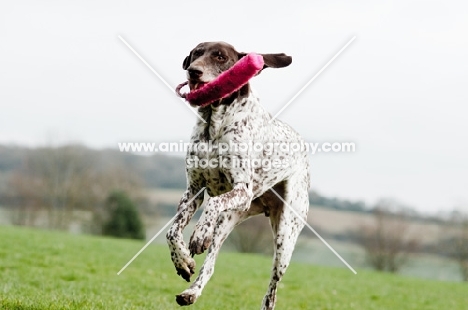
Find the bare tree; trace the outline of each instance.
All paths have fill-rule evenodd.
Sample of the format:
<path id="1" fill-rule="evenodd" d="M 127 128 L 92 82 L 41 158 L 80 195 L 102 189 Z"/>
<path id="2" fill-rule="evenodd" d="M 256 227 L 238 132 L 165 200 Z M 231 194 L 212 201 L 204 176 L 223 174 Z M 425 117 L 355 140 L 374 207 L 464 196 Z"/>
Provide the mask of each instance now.
<path id="1" fill-rule="evenodd" d="M 460 225 L 460 230 L 457 238 L 456 239 L 456 246 L 457 260 L 459 264 L 462 277 L 464 281 L 468 281 L 468 217 L 466 217 Z"/>
<path id="2" fill-rule="evenodd" d="M 358 235 L 358 241 L 364 249 L 366 254 L 366 258 L 369 264 L 375 269 L 381 271 L 398 272 L 401 267 L 406 263 L 410 253 L 414 251 L 418 247 L 417 239 L 411 238 L 409 229 L 410 225 L 409 221 L 406 219 L 403 211 L 390 211 L 392 207 L 383 201 L 373 209 L 373 223 L 361 225 Z"/>
<path id="3" fill-rule="evenodd" d="M 10 178 L 10 192 L 19 199 L 17 209 L 16 223 L 33 225 L 32 221 L 28 219 L 39 210 L 46 211 L 47 219 L 47 227 L 55 229 L 67 229 L 74 218 L 77 210 L 93 213 L 93 220 L 88 229 L 91 232 L 99 233 L 105 216 L 104 202 L 109 193 L 116 190 L 121 190 L 133 195 L 137 192 L 141 184 L 138 178 L 131 172 L 119 167 L 118 165 L 102 164 L 99 158 L 84 147 L 71 145 L 59 147 L 47 147 L 30 151 L 25 158 L 23 168 Z"/>
<path id="4" fill-rule="evenodd" d="M 27 176 L 21 172 L 15 171 L 9 178 L 7 185 L 7 190 L 10 201 L 15 207 L 12 212 L 10 220 L 14 225 L 33 226 L 35 225 L 39 214 L 38 214 L 42 206 L 42 197 L 38 196 L 42 189 L 40 180 Z"/>
<path id="5" fill-rule="evenodd" d="M 468 281 L 468 214 L 460 211 L 454 211 L 448 225 L 445 230 L 445 238 L 442 240 L 441 245 L 442 251 L 447 254 L 458 262 L 462 279 L 464 281 Z"/>
<path id="6" fill-rule="evenodd" d="M 116 166 L 111 166 L 102 171 L 88 171 L 82 180 L 82 186 L 80 186 L 81 198 L 80 202 L 82 209 L 92 211 L 93 216 L 91 224 L 89 228 L 90 232 L 96 234 L 102 234 L 102 228 L 104 224 L 109 218 L 111 210 L 108 209 L 108 204 L 105 203 L 106 199 L 111 192 L 118 191 L 124 192 L 132 198 L 137 204 L 142 202 L 145 199 L 140 194 L 143 184 L 140 178 L 134 173 L 124 168 Z"/>
<path id="7" fill-rule="evenodd" d="M 74 190 L 79 183 L 83 172 L 91 167 L 90 161 L 85 159 L 83 147 L 75 146 L 65 146 L 54 148 L 44 148 L 34 157 L 30 158 L 31 172 L 43 181 L 43 187 L 44 203 L 48 208 L 49 224 L 52 228 L 65 229 L 71 220 L 72 214 L 76 206 L 76 201 L 77 197 L 74 196 Z"/>

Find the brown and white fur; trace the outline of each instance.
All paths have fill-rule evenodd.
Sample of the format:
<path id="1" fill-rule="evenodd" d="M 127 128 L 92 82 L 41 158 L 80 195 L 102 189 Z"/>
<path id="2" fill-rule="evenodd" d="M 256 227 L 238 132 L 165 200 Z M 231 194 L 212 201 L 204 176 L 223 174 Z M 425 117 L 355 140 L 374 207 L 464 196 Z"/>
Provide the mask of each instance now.
<path id="1" fill-rule="evenodd" d="M 304 225 L 302 221 L 291 211 L 290 206 L 305 220 L 309 206 L 308 193 L 310 181 L 308 153 L 304 150 L 294 152 L 275 148 L 270 152 L 265 151 L 257 153 L 230 150 L 224 153 L 223 157 L 228 163 L 241 162 L 245 159 L 252 160 L 252 156 L 261 161 L 266 159 L 279 161 L 283 164 L 267 169 L 251 165 L 227 165 L 203 169 L 199 167 L 187 166 L 187 189 L 180 201 L 178 208 L 179 214 L 166 235 L 172 259 L 178 274 L 188 282 L 195 271 L 195 263 L 192 256 L 209 250 L 198 276 L 188 289 L 175 297 L 178 305 L 191 305 L 198 299 L 214 271 L 215 261 L 224 241 L 235 226 L 253 215 L 264 214 L 269 217 L 274 237 L 274 255 L 270 283 L 260 309 L 273 309 L 275 305 L 277 286 L 288 267 L 297 238 Z M 248 84 L 230 96 L 203 108 L 198 108 L 198 113 L 206 123 L 198 119 L 191 136 L 192 145 L 203 143 L 239 143 L 251 141 L 265 141 L 279 143 L 302 143 L 301 137 L 288 125 L 276 119 L 270 123 L 271 115 L 259 104 L 259 100 Z M 208 42 L 198 44 L 183 61 L 183 69 L 187 70 L 187 76 L 190 88 L 194 89 L 214 79 L 222 72 L 228 69 L 246 53 L 238 53 L 231 45 L 223 42 Z M 187 247 L 183 240 L 182 232 L 204 200 L 203 194 L 193 198 L 204 186 L 209 197 L 200 219 L 197 224 Z M 283 54 L 262 54 L 266 68 L 281 68 L 290 65 L 292 58 Z M 219 150 L 192 150 L 187 151 L 187 161 L 204 158 L 208 159 L 220 157 Z M 287 204 L 277 197 L 277 192 Z"/>

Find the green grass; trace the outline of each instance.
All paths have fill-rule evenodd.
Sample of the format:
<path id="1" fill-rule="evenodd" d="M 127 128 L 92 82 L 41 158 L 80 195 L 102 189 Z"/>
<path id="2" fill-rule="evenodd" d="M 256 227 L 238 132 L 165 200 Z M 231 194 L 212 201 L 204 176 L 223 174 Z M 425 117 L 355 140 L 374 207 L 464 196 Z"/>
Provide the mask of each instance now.
<path id="1" fill-rule="evenodd" d="M 136 259 L 119 277 L 116 273 L 142 246 L 143 242 L 70 235 L 64 233 L 0 226 L 0 309 L 181 309 L 175 302 L 175 296 L 189 285 L 176 275 L 166 246 L 151 246 Z M 292 263 L 279 287 L 277 309 L 464 309 L 468 309 L 468 285 L 461 283 L 430 281 L 358 270 L 358 276 L 343 268 L 321 267 Z M 272 258 L 252 255 L 221 253 L 218 259 L 215 273 L 199 300 L 187 309 L 258 309 L 268 284 Z M 197 261 L 198 270 L 204 257 L 199 257 Z"/>

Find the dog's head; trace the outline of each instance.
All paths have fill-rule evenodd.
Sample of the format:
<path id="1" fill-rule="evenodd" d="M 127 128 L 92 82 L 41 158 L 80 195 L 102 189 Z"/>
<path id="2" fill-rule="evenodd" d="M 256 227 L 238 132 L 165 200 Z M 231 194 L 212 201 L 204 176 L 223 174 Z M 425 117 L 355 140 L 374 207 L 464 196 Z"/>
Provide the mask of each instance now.
<path id="1" fill-rule="evenodd" d="M 191 90 L 197 89 L 204 84 L 214 80 L 218 75 L 232 67 L 237 61 L 247 54 L 245 53 L 237 52 L 233 46 L 224 42 L 205 42 L 197 45 L 183 61 L 183 69 L 187 71 L 187 79 Z M 268 67 L 275 68 L 282 68 L 290 65 L 293 59 L 282 52 L 277 54 L 262 54 L 264 62 L 263 70 Z"/>

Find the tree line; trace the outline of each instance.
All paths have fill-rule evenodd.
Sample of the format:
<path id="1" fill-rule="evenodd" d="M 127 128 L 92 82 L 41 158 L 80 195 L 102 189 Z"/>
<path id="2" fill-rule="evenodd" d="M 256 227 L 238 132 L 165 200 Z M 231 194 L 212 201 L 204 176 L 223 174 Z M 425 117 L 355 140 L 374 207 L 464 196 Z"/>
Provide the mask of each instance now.
<path id="1" fill-rule="evenodd" d="M 75 222 L 86 223 L 85 232 L 99 234 L 110 234 L 125 237 L 144 237 L 143 228 L 138 213 L 151 213 L 151 207 L 142 192 L 145 188 L 177 188 L 181 189 L 185 187 L 185 167 L 183 158 L 158 155 L 152 156 L 139 156 L 111 150 L 94 150 L 78 145 L 67 145 L 58 147 L 45 147 L 32 149 L 0 146 L 0 207 L 12 209 L 11 220 L 13 224 L 33 226 L 39 225 L 54 229 L 67 229 Z M 391 200 L 382 200 L 371 207 L 362 202 L 354 202 L 321 196 L 318 192 L 311 191 L 309 197 L 311 204 L 333 209 L 350 211 L 372 214 L 373 221 L 365 223 L 358 223 L 355 231 L 349 232 L 347 238 L 361 246 L 364 250 L 368 264 L 377 270 L 392 272 L 397 272 L 408 262 L 408 258 L 421 250 L 418 233 L 411 230 L 411 222 L 419 217 L 411 209 Z M 432 250 L 457 261 L 464 281 L 468 281 L 468 216 L 461 212 L 439 222 L 445 228 L 445 232 Z M 230 243 L 240 252 L 268 252 L 271 236 L 268 222 L 260 218 L 254 218 L 240 225 L 229 238 Z"/>

